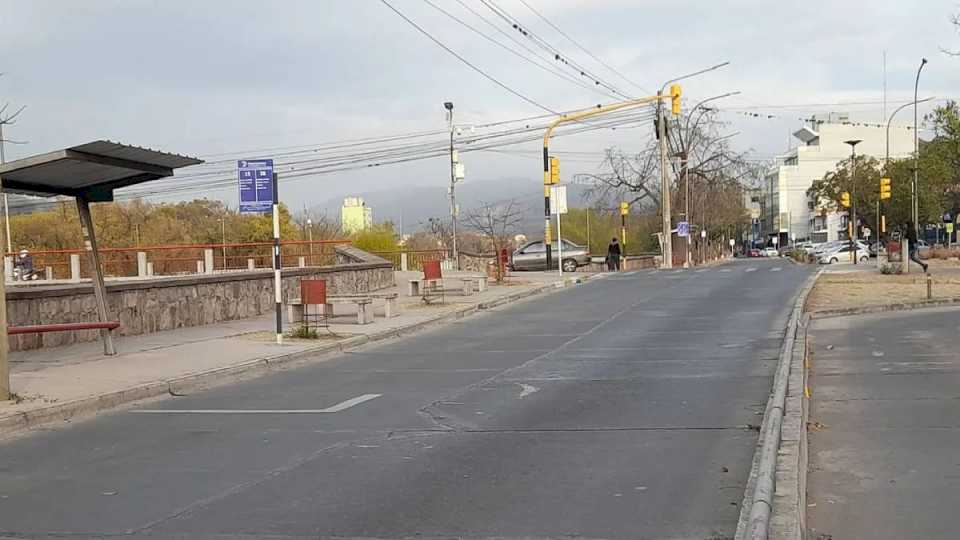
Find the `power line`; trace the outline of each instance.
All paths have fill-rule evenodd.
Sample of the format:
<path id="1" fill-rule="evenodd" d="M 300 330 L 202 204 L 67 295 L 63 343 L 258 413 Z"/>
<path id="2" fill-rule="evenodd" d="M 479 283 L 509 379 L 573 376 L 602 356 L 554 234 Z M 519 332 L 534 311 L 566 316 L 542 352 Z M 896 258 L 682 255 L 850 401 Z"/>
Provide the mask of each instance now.
<path id="1" fill-rule="evenodd" d="M 589 78 L 596 86 L 602 86 L 614 93 L 627 99 L 632 99 L 632 96 L 625 94 L 609 83 L 603 80 L 575 62 L 547 41 L 521 24 L 519 20 L 511 15 L 492 0 L 480 0 L 483 5 L 502 19 L 515 30 L 532 41 L 538 46 L 552 55 L 557 62 L 569 66 L 578 72 L 580 76 Z"/>
<path id="2" fill-rule="evenodd" d="M 538 17 L 564 37 L 582 51 L 588 55 L 604 67 L 619 77 L 623 80 L 647 94 L 652 94 L 653 92 L 649 91 L 625 76 L 621 72 L 609 65 L 600 58 L 578 42 L 534 8 L 525 0 L 520 0 L 520 2 Z"/>
<path id="3" fill-rule="evenodd" d="M 557 112 L 541 104 L 508 86 L 476 66 L 448 47 L 398 10 L 386 0 L 381 0 L 382 3 L 425 36 L 469 67 L 489 80 L 505 90 L 527 102 L 541 109 L 554 114 L 558 114 Z"/>
<path id="4" fill-rule="evenodd" d="M 617 96 L 603 91 L 585 84 L 559 71 L 548 66 L 544 66 L 532 59 L 498 41 L 434 3 L 430 0 L 424 0 L 424 2 L 443 14 L 482 37 L 524 60 L 549 73 L 588 90 L 599 93 L 606 96 L 617 98 Z"/>

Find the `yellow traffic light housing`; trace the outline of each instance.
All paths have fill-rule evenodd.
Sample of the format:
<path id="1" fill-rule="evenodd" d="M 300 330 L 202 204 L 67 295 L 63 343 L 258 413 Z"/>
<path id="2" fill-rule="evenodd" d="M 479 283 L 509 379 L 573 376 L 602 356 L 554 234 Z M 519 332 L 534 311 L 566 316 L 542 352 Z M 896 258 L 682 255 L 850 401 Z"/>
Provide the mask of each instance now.
<path id="1" fill-rule="evenodd" d="M 681 86 L 678 84 L 674 84 L 670 86 L 671 106 L 671 110 L 673 115 L 680 115 L 681 109 Z"/>
<path id="2" fill-rule="evenodd" d="M 880 191 L 879 195 L 881 200 L 891 198 L 891 178 L 880 178 Z"/>
<path id="3" fill-rule="evenodd" d="M 841 205 L 848 208 L 851 206 L 850 193 L 848 192 L 844 192 L 842 193 L 841 194 Z"/>
<path id="4" fill-rule="evenodd" d="M 559 158 L 555 157 L 550 157 L 550 184 L 560 184 L 560 171 Z"/>
<path id="5" fill-rule="evenodd" d="M 620 215 L 625 216 L 629 214 L 629 204 L 626 202 L 621 202 L 620 205 Z"/>

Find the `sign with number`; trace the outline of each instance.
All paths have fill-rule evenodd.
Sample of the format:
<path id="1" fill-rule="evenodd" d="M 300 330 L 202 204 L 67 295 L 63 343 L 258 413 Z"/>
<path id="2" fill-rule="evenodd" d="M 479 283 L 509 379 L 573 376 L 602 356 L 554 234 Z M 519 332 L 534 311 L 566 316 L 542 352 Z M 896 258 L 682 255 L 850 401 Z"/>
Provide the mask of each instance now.
<path id="1" fill-rule="evenodd" d="M 677 235 L 680 237 L 685 237 L 689 236 L 689 223 L 686 221 L 681 221 L 677 223 Z"/>
<path id="2" fill-rule="evenodd" d="M 273 159 L 260 159 L 258 160 L 241 160 L 237 161 L 239 197 L 239 209 L 241 213 L 263 213 L 272 211 L 273 199 Z"/>
<path id="3" fill-rule="evenodd" d="M 566 214 L 568 209 L 567 205 L 566 186 L 552 186 L 550 189 L 550 209 L 552 214 Z"/>

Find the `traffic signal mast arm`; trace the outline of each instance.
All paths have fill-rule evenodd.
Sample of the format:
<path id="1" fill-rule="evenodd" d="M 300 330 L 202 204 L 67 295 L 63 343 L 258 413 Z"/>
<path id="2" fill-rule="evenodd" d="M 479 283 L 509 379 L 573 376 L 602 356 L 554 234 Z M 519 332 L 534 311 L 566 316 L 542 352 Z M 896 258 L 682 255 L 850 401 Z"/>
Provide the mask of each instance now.
<path id="1" fill-rule="evenodd" d="M 548 148 L 550 139 L 555 128 L 564 123 L 577 121 L 585 118 L 655 102 L 669 96 L 650 96 L 596 107 L 564 115 L 551 122 L 547 127 L 544 135 L 543 146 L 544 198 L 544 214 L 545 218 L 544 241 L 546 252 L 546 261 L 548 269 L 552 268 L 552 247 L 550 209 L 550 186 L 559 182 L 559 174 L 553 175 L 551 171 L 551 160 Z M 677 89 L 671 88 L 672 109 L 679 110 L 680 90 L 679 86 L 675 85 Z"/>

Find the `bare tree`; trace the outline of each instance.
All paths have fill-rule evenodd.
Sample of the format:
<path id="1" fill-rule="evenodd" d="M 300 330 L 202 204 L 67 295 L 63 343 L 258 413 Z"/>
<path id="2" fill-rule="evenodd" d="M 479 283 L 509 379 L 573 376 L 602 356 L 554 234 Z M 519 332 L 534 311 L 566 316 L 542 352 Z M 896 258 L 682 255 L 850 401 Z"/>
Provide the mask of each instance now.
<path id="1" fill-rule="evenodd" d="M 522 222 L 525 207 L 513 199 L 498 203 L 489 203 L 481 202 L 479 206 L 469 211 L 465 217 L 465 221 L 468 226 L 482 236 L 490 244 L 495 254 L 499 254 L 501 250 L 509 246 L 513 236 Z M 497 263 L 497 281 L 503 281 L 503 268 Z"/>

